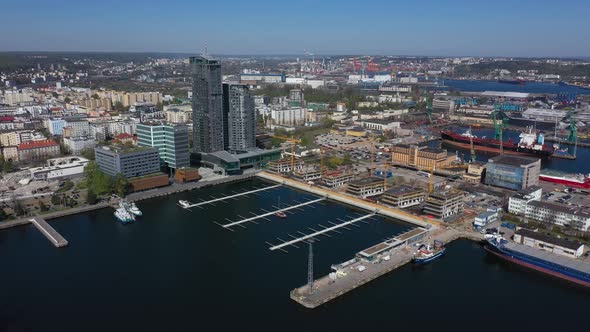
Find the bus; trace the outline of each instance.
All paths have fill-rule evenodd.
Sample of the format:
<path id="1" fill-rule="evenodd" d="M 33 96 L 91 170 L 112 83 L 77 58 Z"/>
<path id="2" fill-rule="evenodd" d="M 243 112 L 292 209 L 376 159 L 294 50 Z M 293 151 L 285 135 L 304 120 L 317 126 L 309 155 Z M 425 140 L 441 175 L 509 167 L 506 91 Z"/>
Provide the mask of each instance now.
<path id="1" fill-rule="evenodd" d="M 423 171 L 417 171 L 417 175 L 422 176 L 424 176 L 430 178 L 431 174 L 427 172 Z"/>

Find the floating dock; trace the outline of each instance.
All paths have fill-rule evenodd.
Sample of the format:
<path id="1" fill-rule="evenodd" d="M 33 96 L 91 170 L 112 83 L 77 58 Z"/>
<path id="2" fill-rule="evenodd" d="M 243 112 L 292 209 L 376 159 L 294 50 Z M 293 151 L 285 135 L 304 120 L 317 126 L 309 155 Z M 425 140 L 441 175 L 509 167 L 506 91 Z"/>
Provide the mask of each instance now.
<path id="1" fill-rule="evenodd" d="M 68 241 L 64 238 L 52 227 L 41 217 L 38 216 L 31 219 L 30 218 L 30 222 L 50 240 L 55 247 L 63 247 L 68 245 Z"/>

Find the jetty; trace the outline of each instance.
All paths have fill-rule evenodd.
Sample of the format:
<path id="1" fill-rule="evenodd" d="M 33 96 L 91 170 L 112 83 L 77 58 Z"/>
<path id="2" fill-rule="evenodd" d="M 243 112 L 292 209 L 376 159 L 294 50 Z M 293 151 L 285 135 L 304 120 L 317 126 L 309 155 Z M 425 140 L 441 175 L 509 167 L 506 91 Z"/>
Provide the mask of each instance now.
<path id="1" fill-rule="evenodd" d="M 50 242 L 56 247 L 63 247 L 68 245 L 68 241 L 62 236 L 51 226 L 41 217 L 37 216 L 29 220 L 41 233 L 45 235 Z"/>

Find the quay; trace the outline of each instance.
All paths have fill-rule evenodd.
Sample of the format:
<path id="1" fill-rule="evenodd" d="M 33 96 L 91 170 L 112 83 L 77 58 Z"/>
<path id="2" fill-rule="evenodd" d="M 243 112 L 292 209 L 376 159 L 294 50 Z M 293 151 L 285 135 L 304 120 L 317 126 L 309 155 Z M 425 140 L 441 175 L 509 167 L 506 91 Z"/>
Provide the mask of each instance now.
<path id="1" fill-rule="evenodd" d="M 581 141 L 574 142 L 570 142 L 564 139 L 558 138 L 551 136 L 549 137 L 545 137 L 545 141 L 551 142 L 555 142 L 560 144 L 561 145 L 565 145 L 585 147 L 590 147 L 590 142 L 579 142 Z"/>
<path id="2" fill-rule="evenodd" d="M 421 228 L 416 228 L 359 252 L 355 258 L 340 264 L 331 265 L 335 272 L 316 280 L 310 285 L 305 285 L 290 291 L 290 298 L 308 309 L 315 308 L 323 304 L 347 293 L 412 261 L 414 251 L 411 245 L 425 238 L 441 240 L 446 244 L 460 238 L 465 238 L 480 241 L 484 238 L 478 233 L 448 229 L 442 229 L 438 228 L 429 230 Z"/>
<path id="3" fill-rule="evenodd" d="M 360 199 L 350 195 L 315 186 L 267 172 L 261 172 L 256 174 L 260 178 L 279 183 L 323 197 L 346 204 L 357 207 L 409 223 L 419 227 L 428 228 L 441 223 L 417 216 L 402 210 L 374 203 Z"/>
<path id="4" fill-rule="evenodd" d="M 259 192 L 277 188 L 281 186 L 279 183 L 279 185 L 275 185 L 256 189 L 245 192 L 235 194 L 212 199 L 207 201 L 203 201 L 198 203 L 190 204 L 187 206 L 182 208 L 189 209 L 195 207 L 199 207 L 203 205 L 207 205 L 209 204 L 214 205 L 215 202 L 219 202 L 224 201 L 230 199 L 235 199 L 238 197 L 243 196 L 247 196 L 251 194 L 254 194 Z"/>
<path id="5" fill-rule="evenodd" d="M 50 242 L 52 242 L 55 247 L 63 247 L 68 245 L 68 241 L 62 236 L 41 217 L 37 216 L 29 220 L 39 231 L 45 235 Z"/>

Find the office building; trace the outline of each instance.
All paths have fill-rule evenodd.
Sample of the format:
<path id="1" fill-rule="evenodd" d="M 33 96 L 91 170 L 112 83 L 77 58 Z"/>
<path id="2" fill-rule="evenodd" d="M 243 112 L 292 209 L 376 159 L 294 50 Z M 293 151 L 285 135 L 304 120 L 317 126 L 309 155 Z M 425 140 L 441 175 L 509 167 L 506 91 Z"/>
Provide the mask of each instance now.
<path id="1" fill-rule="evenodd" d="M 137 125 L 138 146 L 145 147 L 153 147 L 158 149 L 161 165 L 174 169 L 190 166 L 190 161 L 188 135 L 188 127 L 185 125 L 170 125 L 162 123 L 151 122 L 149 123 L 142 123 Z"/>
<path id="2" fill-rule="evenodd" d="M 406 185 L 402 185 L 397 187 L 387 190 L 383 195 L 380 200 L 385 203 L 392 206 L 400 208 L 404 208 L 416 205 L 418 205 L 424 201 L 426 197 L 426 193 L 422 190 Z"/>
<path id="3" fill-rule="evenodd" d="M 348 184 L 346 191 L 347 193 L 358 197 L 365 198 L 378 195 L 384 193 L 384 183 L 383 179 L 376 177 L 370 177 L 352 181 Z"/>
<path id="4" fill-rule="evenodd" d="M 118 146 L 103 146 L 95 149 L 95 156 L 96 162 L 100 170 L 108 175 L 115 176 L 120 173 L 127 178 L 137 177 L 152 174 L 159 173 L 160 169 L 160 165 L 158 149 L 149 147 L 139 147 L 129 148 Z"/>
<path id="5" fill-rule="evenodd" d="M 526 208 L 529 203 L 533 201 L 540 201 L 542 196 L 542 188 L 538 186 L 532 186 L 518 192 L 517 194 L 509 198 L 508 207 L 508 212 L 513 214 L 518 215 L 524 216 L 526 212 Z"/>
<path id="6" fill-rule="evenodd" d="M 541 163 L 540 158 L 506 155 L 502 155 L 489 159 L 486 169 L 485 184 L 491 185 L 514 190 L 521 190 L 539 184 L 539 178 Z"/>
<path id="7" fill-rule="evenodd" d="M 452 189 L 450 190 L 430 193 L 425 202 L 424 211 L 425 214 L 431 215 L 439 219 L 444 219 L 454 215 L 462 214 L 464 206 L 463 197 L 464 199 L 464 192 L 456 189 Z"/>
<path id="8" fill-rule="evenodd" d="M 193 142 L 194 152 L 200 153 L 205 152 L 205 153 L 219 151 L 224 149 L 223 108 L 221 63 L 219 61 L 203 56 L 197 56 L 195 57 L 190 57 L 189 61 L 191 68 L 191 75 L 193 80 L 192 91 L 193 127 Z"/>
<path id="9" fill-rule="evenodd" d="M 224 143 L 225 149 L 229 151 L 241 151 L 256 147 L 255 137 L 256 133 L 256 116 L 255 112 L 254 101 L 247 86 L 242 84 L 228 83 L 224 83 L 223 85 Z"/>

